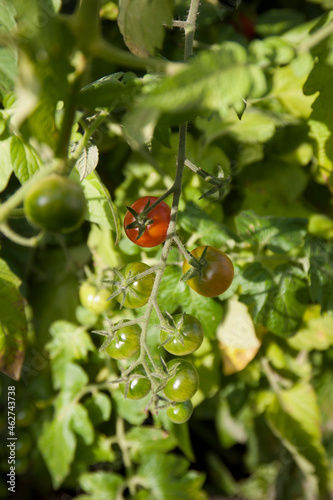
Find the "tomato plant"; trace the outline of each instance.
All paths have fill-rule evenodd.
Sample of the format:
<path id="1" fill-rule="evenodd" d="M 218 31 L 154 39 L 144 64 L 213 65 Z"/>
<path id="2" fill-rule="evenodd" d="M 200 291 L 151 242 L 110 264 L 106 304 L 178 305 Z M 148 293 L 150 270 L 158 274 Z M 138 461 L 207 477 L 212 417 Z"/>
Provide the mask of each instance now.
<path id="1" fill-rule="evenodd" d="M 123 292 L 116 296 L 116 299 L 119 303 L 128 308 L 136 308 L 144 306 L 148 302 L 154 283 L 154 274 L 152 273 L 138 280 L 133 281 L 127 285 L 127 281 L 132 279 L 137 275 L 150 269 L 150 266 L 142 262 L 132 262 L 120 270 L 120 273 L 115 277 L 114 284 L 114 291 L 120 286 Z"/>
<path id="2" fill-rule="evenodd" d="M 0 498 L 100 498 L 205 500 L 215 498 L 325 500 L 332 497 L 333 315 L 333 152 L 331 104 L 333 97 L 333 37 L 332 0 L 253 2 L 237 0 L 76 0 L 0 0 L 0 372 L 0 432 L 16 442 L 0 449 Z M 8 461 L 17 450 L 14 472 Z M 8 473 L 17 474 L 13 487 Z M 172 422 L 188 422 L 181 428 Z"/>
<path id="3" fill-rule="evenodd" d="M 154 247 L 161 244 L 165 241 L 170 220 L 171 211 L 169 206 L 165 202 L 161 201 L 158 205 L 151 210 L 147 211 L 146 218 L 151 221 L 145 226 L 143 234 L 138 238 L 139 234 L 139 227 L 126 228 L 131 224 L 133 224 L 136 220 L 135 216 L 128 210 L 125 215 L 124 222 L 125 233 L 132 242 L 142 247 Z M 148 203 L 151 205 L 159 199 L 151 196 L 145 196 L 135 201 L 130 208 L 135 211 L 140 215 L 146 207 Z M 138 223 L 140 226 L 140 217 Z"/>
<path id="4" fill-rule="evenodd" d="M 170 421 L 174 423 L 179 424 L 187 422 L 190 418 L 193 412 L 193 406 L 192 402 L 190 400 L 178 403 L 177 403 L 173 405 L 170 405 L 167 410 L 167 415 Z"/>
<path id="5" fill-rule="evenodd" d="M 147 377 L 145 372 L 142 367 L 137 367 L 132 373 L 132 377 L 129 381 L 121 383 L 119 387 L 121 391 L 126 397 L 128 399 L 134 400 L 138 400 L 143 398 L 148 395 L 151 389 L 151 384 Z"/>
<path id="6" fill-rule="evenodd" d="M 127 359 L 131 357 L 139 351 L 140 347 L 140 340 L 141 328 L 137 325 L 130 326 L 121 328 L 115 332 L 114 337 L 108 347 L 107 346 L 106 351 L 113 359 L 122 360 Z"/>
<path id="7" fill-rule="evenodd" d="M 24 200 L 24 208 L 26 216 L 31 223 L 40 227 L 46 230 L 55 231 L 70 232 L 75 230 L 83 223 L 86 211 L 86 200 L 82 189 L 79 183 L 59 175 L 53 174 L 36 182 L 29 190 Z"/>
<path id="8" fill-rule="evenodd" d="M 198 260 L 202 257 L 206 248 L 206 253 L 202 262 L 202 270 L 195 276 L 187 280 L 187 284 L 195 291 L 199 294 L 208 297 L 214 297 L 219 295 L 226 291 L 230 286 L 233 280 L 234 274 L 234 268 L 232 262 L 228 256 L 218 249 L 211 246 L 200 246 L 191 251 L 191 254 Z M 186 259 L 183 264 L 183 273 L 187 272 L 191 266 Z"/>
<path id="9" fill-rule="evenodd" d="M 176 365 L 178 365 L 175 370 L 175 374 L 169 379 L 164 390 L 165 395 L 172 401 L 179 402 L 183 402 L 189 400 L 197 392 L 199 385 L 199 379 L 197 371 L 193 365 L 193 364 L 186 360 L 178 358 L 174 358 L 166 364 L 169 371 Z"/>
<path id="10" fill-rule="evenodd" d="M 181 356 L 193 353 L 195 351 L 199 348 L 203 341 L 204 335 L 204 330 L 199 320 L 192 315 L 187 314 L 183 315 L 179 314 L 173 317 L 174 327 L 173 331 L 161 330 L 160 339 L 164 348 L 172 354 Z"/>

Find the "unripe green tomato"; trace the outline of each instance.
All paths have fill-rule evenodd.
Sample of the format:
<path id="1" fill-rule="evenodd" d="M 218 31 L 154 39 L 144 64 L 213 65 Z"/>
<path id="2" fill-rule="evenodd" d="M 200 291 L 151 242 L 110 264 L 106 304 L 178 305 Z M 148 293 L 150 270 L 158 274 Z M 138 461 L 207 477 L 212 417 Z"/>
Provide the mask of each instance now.
<path id="1" fill-rule="evenodd" d="M 140 347 L 140 342 L 141 328 L 137 325 L 133 325 L 123 327 L 116 331 L 114 337 L 112 341 L 106 349 L 106 351 L 113 359 L 122 360 L 128 359 L 134 355 L 139 351 Z"/>
<path id="2" fill-rule="evenodd" d="M 27 219 L 33 224 L 45 230 L 65 232 L 71 232 L 77 229 L 83 223 L 87 207 L 84 193 L 80 184 L 66 177 L 55 174 L 52 174 L 37 181 L 29 190 L 24 201 L 24 208 Z"/>
<path id="3" fill-rule="evenodd" d="M 110 308 L 112 301 L 107 300 L 110 296 L 112 292 L 106 288 L 98 288 L 86 281 L 82 283 L 79 290 L 79 294 L 80 300 L 82 305 L 92 312 L 98 315 L 104 312 Z"/>
<path id="4" fill-rule="evenodd" d="M 179 358 L 175 358 L 167 363 L 167 367 L 169 371 L 176 364 L 178 364 L 175 375 L 169 379 L 165 388 L 164 389 L 164 393 L 169 400 L 176 402 L 183 402 L 191 399 L 198 389 L 199 385 L 199 377 L 196 368 L 189 361 Z"/>
<path id="5" fill-rule="evenodd" d="M 163 344 L 169 336 L 171 336 L 171 340 L 162 346 L 170 353 L 181 356 L 190 354 L 197 350 L 202 344 L 204 337 L 204 331 L 202 326 L 198 319 L 191 315 L 187 314 L 183 315 L 179 314 L 173 317 L 174 323 L 177 324 L 183 317 L 183 323 L 179 331 L 181 336 L 181 340 L 174 334 L 161 330 L 160 335 L 160 339 Z"/>
<path id="6" fill-rule="evenodd" d="M 167 415 L 170 421 L 174 423 L 179 424 L 184 423 L 189 420 L 193 412 L 193 406 L 192 401 L 189 400 L 182 402 L 169 406 L 167 410 Z"/>
<path id="7" fill-rule="evenodd" d="M 138 400 L 143 398 L 150 392 L 151 388 L 151 384 L 148 378 L 146 377 L 144 378 L 136 378 L 130 381 L 128 386 L 127 399 Z M 142 367 L 138 367 L 131 373 L 135 374 L 146 375 L 144 370 Z M 119 387 L 122 393 L 125 394 L 125 383 L 120 383 Z"/>
<path id="8" fill-rule="evenodd" d="M 148 301 L 153 287 L 155 274 L 153 273 L 141 279 L 132 283 L 128 288 L 125 301 L 123 305 L 128 308 L 136 308 L 144 306 Z M 133 262 L 124 267 L 120 271 L 125 279 L 129 279 L 151 268 L 143 262 Z M 121 305 L 123 298 L 122 292 L 115 298 Z M 119 281 L 120 284 L 119 278 L 115 277 L 115 282 Z M 118 285 L 115 285 L 113 290 L 115 291 Z M 131 292 L 135 292 L 136 296 Z"/>

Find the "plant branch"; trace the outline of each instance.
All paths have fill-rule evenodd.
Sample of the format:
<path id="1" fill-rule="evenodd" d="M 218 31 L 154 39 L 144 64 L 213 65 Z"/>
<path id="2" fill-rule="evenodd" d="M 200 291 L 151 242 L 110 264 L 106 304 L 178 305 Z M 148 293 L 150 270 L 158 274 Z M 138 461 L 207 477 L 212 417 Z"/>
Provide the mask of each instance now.
<path id="1" fill-rule="evenodd" d="M 152 58 L 139 58 L 126 51 L 113 46 L 101 38 L 99 38 L 92 43 L 89 47 L 89 51 L 90 55 L 97 57 L 111 63 L 135 69 L 150 70 L 157 72 L 162 72 L 169 75 L 173 75 L 183 70 L 185 66 L 181 63 L 169 62 L 162 59 Z"/>
<path id="2" fill-rule="evenodd" d="M 330 22 L 330 23 L 322 27 L 309 36 L 298 46 L 297 51 L 298 53 L 302 53 L 306 52 L 310 50 L 317 45 L 323 40 L 329 36 L 333 33 L 333 22 Z"/>
<path id="3" fill-rule="evenodd" d="M 22 236 L 18 234 L 14 231 L 5 223 L 4 223 L 0 225 L 0 232 L 1 232 L 8 238 L 12 241 L 22 246 L 31 247 L 36 247 L 40 241 L 41 241 L 45 234 L 44 232 L 41 232 L 36 236 L 28 238 Z"/>
<path id="4" fill-rule="evenodd" d="M 76 57 L 76 70 L 66 98 L 64 104 L 64 112 L 59 139 L 55 153 L 56 158 L 62 159 L 64 162 L 64 173 L 68 168 L 67 162 L 68 156 L 68 151 L 76 109 L 77 100 L 77 96 L 80 90 L 84 73 L 86 66 L 86 57 L 81 53 Z"/>
<path id="5" fill-rule="evenodd" d="M 145 314 L 145 320 L 142 325 L 142 330 L 140 342 L 141 344 L 141 354 L 139 359 L 147 371 L 147 376 L 151 378 L 145 359 L 147 354 L 149 360 L 152 365 L 155 372 L 159 371 L 147 345 L 147 335 L 149 322 L 154 307 L 159 317 L 163 315 L 157 311 L 159 311 L 157 304 L 157 296 L 160 285 L 167 263 L 168 256 L 174 239 L 176 235 L 176 228 L 178 209 L 181 194 L 183 171 L 184 171 L 186 144 L 187 122 L 179 126 L 179 138 L 175 180 L 173 186 L 169 191 L 173 193 L 173 198 L 172 202 L 170 223 L 168 228 L 167 237 L 163 247 L 159 265 L 156 273 L 152 291 L 148 302 Z M 189 29 L 185 29 L 185 39 L 184 60 L 186 61 L 192 53 L 194 35 L 195 31 L 195 22 L 199 6 L 199 0 L 191 0 L 191 4 L 188 15 L 187 21 Z"/>

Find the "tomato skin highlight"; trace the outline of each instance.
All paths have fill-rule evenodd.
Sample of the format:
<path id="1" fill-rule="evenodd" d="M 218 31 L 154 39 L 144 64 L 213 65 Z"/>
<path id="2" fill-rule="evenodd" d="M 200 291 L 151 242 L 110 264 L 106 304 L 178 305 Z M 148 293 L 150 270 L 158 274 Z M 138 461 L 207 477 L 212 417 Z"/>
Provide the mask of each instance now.
<path id="1" fill-rule="evenodd" d="M 207 267 L 202 271 L 201 281 L 200 279 L 200 274 L 186 281 L 186 282 L 191 288 L 199 294 L 208 297 L 214 297 L 219 295 L 226 291 L 230 286 L 233 280 L 234 274 L 234 268 L 232 262 L 228 256 L 220 250 L 211 246 L 200 246 L 190 252 L 196 259 L 200 258 L 206 247 L 207 249 L 205 259 L 207 262 Z M 191 266 L 186 259 L 183 264 L 183 273 L 189 270 Z"/>
<path id="2" fill-rule="evenodd" d="M 24 202 L 24 208 L 27 219 L 34 225 L 46 230 L 64 232 L 71 232 L 77 229 L 83 223 L 87 207 L 84 193 L 80 184 L 72 180 L 57 174 L 52 174 L 40 180 L 31 187 L 26 196 Z"/>
<path id="3" fill-rule="evenodd" d="M 132 283 L 129 287 L 132 290 L 136 293 L 137 297 L 129 291 L 126 296 L 125 301 L 123 305 L 128 308 L 134 308 L 143 307 L 148 301 L 153 287 L 155 274 L 153 273 L 141 279 Z M 142 262 L 134 262 L 127 265 L 123 268 L 120 271 L 125 279 L 128 279 L 145 271 L 151 267 Z M 115 298 L 121 305 L 123 297 L 122 293 L 121 293 Z M 120 279 L 116 277 L 115 280 L 116 282 Z M 117 286 L 115 285 L 113 290 L 116 290 Z"/>
<path id="4" fill-rule="evenodd" d="M 123 360 L 130 358 L 138 352 L 140 348 L 140 342 L 141 328 L 137 325 L 126 326 L 121 328 L 115 332 L 115 335 L 112 341 L 106 349 L 106 351 L 112 359 Z"/>
<path id="5" fill-rule="evenodd" d="M 82 283 L 79 290 L 79 295 L 81 304 L 87 309 L 92 312 L 98 315 L 108 310 L 112 304 L 113 301 L 107 301 L 108 297 L 110 297 L 111 293 L 107 288 L 101 288 L 99 289 L 87 281 Z"/>
<path id="6" fill-rule="evenodd" d="M 186 360 L 178 358 L 174 358 L 166 364 L 169 371 L 175 364 L 179 364 L 176 370 L 176 374 L 168 380 L 167 384 L 164 389 L 164 393 L 169 400 L 176 402 L 183 402 L 189 400 L 197 392 L 199 385 L 199 377 L 196 369 L 193 364 Z"/>
<path id="7" fill-rule="evenodd" d="M 198 319 L 192 315 L 186 314 L 185 313 L 183 325 L 181 326 L 180 331 L 182 337 L 183 343 L 174 335 L 172 337 L 170 341 L 162 346 L 170 353 L 179 356 L 190 354 L 196 351 L 202 344 L 204 337 L 204 331 L 202 326 Z M 160 339 L 163 344 L 170 334 L 163 330 L 160 331 Z M 173 317 L 175 324 L 182 319 L 182 314 L 174 315 Z"/>
<path id="8" fill-rule="evenodd" d="M 130 381 L 127 394 L 127 399 L 136 400 L 144 398 L 151 390 L 151 384 L 148 378 L 137 378 Z M 146 375 L 144 370 L 142 367 L 138 367 L 131 373 L 135 374 Z M 119 384 L 119 387 L 122 393 L 125 394 L 125 382 Z"/>
<path id="9" fill-rule="evenodd" d="M 139 229 L 137 228 L 125 229 L 128 225 L 135 221 L 134 217 L 128 210 L 125 215 L 124 224 L 125 232 L 128 238 L 134 243 L 139 246 L 148 248 L 149 247 L 154 247 L 159 245 L 165 241 L 169 224 L 170 223 L 171 209 L 165 202 L 162 201 L 146 215 L 148 218 L 153 219 L 153 223 L 148 225 L 147 226 L 142 236 L 138 239 L 136 239 L 139 233 Z M 151 205 L 152 204 L 159 199 L 157 197 L 149 196 L 145 196 L 135 201 L 130 207 L 140 214 L 144 209 L 149 200 Z"/>
<path id="10" fill-rule="evenodd" d="M 188 400 L 183 402 L 178 403 L 175 405 L 169 406 L 166 413 L 170 421 L 176 424 L 179 424 L 187 422 L 190 418 L 193 412 L 193 406 L 192 401 Z"/>

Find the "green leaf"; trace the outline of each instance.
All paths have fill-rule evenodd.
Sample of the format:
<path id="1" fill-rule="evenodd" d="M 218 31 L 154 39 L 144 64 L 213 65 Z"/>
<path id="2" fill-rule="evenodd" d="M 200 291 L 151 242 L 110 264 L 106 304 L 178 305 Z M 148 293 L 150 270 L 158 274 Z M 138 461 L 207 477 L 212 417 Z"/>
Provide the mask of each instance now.
<path id="1" fill-rule="evenodd" d="M 256 215 L 253 211 L 243 211 L 235 219 L 238 230 L 242 239 L 249 242 L 253 245 L 257 245 L 260 248 L 266 247 L 275 253 L 284 253 L 289 251 L 302 245 L 306 231 L 308 220 L 304 218 L 265 216 L 261 217 Z"/>
<path id="2" fill-rule="evenodd" d="M 132 427 L 126 435 L 126 438 L 130 446 L 130 452 L 132 457 L 135 462 L 140 463 L 144 460 L 145 455 L 156 452 L 166 453 L 177 447 L 177 440 L 172 435 L 167 433 L 164 430 L 146 426 L 144 427 Z"/>
<path id="3" fill-rule="evenodd" d="M 0 47 L 0 82 L 1 80 L 0 96 L 2 97 L 9 91 L 13 90 L 15 84 L 17 73 L 17 57 L 16 50 L 12 48 L 6 47 Z"/>
<path id="4" fill-rule="evenodd" d="M 273 276 L 259 263 L 253 263 L 246 267 L 241 280 L 242 295 L 240 297 L 241 300 L 250 306 L 253 312 L 253 317 L 256 323 L 262 323 L 271 331 L 280 336 L 287 337 L 296 332 L 301 322 L 302 317 L 308 302 L 308 291 L 304 277 L 304 272 L 295 267 L 287 265 L 281 265 L 275 268 Z"/>
<path id="5" fill-rule="evenodd" d="M 315 393 L 311 385 L 298 383 L 289 389 L 279 391 L 275 398 L 265 413 L 267 421 L 272 430 L 290 452 L 301 471 L 309 478 L 308 487 L 313 488 L 312 492 L 308 492 L 306 498 L 318 498 L 318 493 L 316 483 L 318 479 L 318 484 L 321 496 L 319 498 L 324 498 L 328 497 L 327 491 L 328 485 L 328 467 L 327 460 L 324 449 L 321 443 L 320 414 Z M 317 478 L 313 478 L 315 473 Z M 312 482 L 310 479 L 312 475 Z"/>
<path id="6" fill-rule="evenodd" d="M 155 86 L 141 98 L 133 112 L 129 114 L 124 123 L 125 128 L 130 138 L 137 146 L 152 137 L 154 128 L 161 114 L 176 118 L 179 123 L 195 118 L 199 113 L 217 111 L 223 119 L 230 107 L 249 95 L 251 88 L 251 65 L 247 63 L 247 55 L 245 49 L 240 45 L 234 42 L 226 42 L 211 51 L 202 51 L 190 61 L 184 70 L 173 76 L 166 77 L 160 81 L 156 79 Z M 144 134 L 138 125 L 141 121 L 144 125 Z"/>
<path id="7" fill-rule="evenodd" d="M 90 398 L 85 399 L 84 403 L 89 413 L 89 417 L 95 426 L 105 421 L 109 420 L 111 413 L 111 399 L 105 394 L 101 392 L 93 393 Z"/>
<path id="8" fill-rule="evenodd" d="M 207 500 L 207 495 L 202 489 L 204 479 L 204 475 L 196 472 L 187 470 L 189 465 L 188 461 L 181 457 L 171 454 L 152 453 L 145 455 L 143 464 L 138 469 L 137 474 L 143 479 L 146 488 L 133 496 L 133 500 L 144 500 L 148 499 L 173 500 L 180 498 L 183 500 Z"/>
<path id="9" fill-rule="evenodd" d="M 15 18 L 16 11 L 13 5 L 10 0 L 0 0 L 0 32 L 10 32 L 16 27 L 16 23 Z"/>
<path id="10" fill-rule="evenodd" d="M 77 402 L 76 398 L 78 394 L 88 382 L 88 377 L 86 373 L 80 366 L 70 362 L 61 356 L 58 356 L 52 363 L 53 384 L 55 389 L 61 389 L 54 402 L 55 413 L 51 421 L 45 422 L 38 443 L 39 448 L 52 478 L 52 484 L 56 489 L 60 486 L 70 470 L 70 465 L 74 458 L 76 447 L 76 439 L 73 431 L 81 435 L 87 444 L 93 443 L 94 430 L 88 417 L 88 413 L 85 407 Z"/>
<path id="11" fill-rule="evenodd" d="M 305 248 L 305 252 L 309 260 L 309 269 L 308 273 L 310 280 L 310 292 L 313 302 L 321 303 L 322 312 L 331 311 L 333 310 L 333 251 L 331 243 L 320 239 L 311 237 L 306 240 Z"/>
<path id="12" fill-rule="evenodd" d="M 276 268 L 274 272 L 274 277 L 276 285 L 271 291 L 267 311 L 267 315 L 265 319 L 265 325 L 269 330 L 278 335 L 283 337 L 287 337 L 296 332 L 299 327 L 303 315 L 309 300 L 307 285 L 304 279 L 304 273 L 297 268 L 287 265 L 281 265 Z"/>
<path id="13" fill-rule="evenodd" d="M 38 441 L 38 446 L 52 478 L 53 488 L 58 489 L 61 484 L 70 471 L 70 464 L 73 460 L 76 447 L 76 440 L 70 425 L 70 414 L 66 414 L 64 418 L 60 418 L 55 416 L 53 420 L 45 423 L 42 429 L 42 432 Z"/>
<path id="14" fill-rule="evenodd" d="M 73 398 L 88 382 L 88 377 L 85 371 L 78 365 L 74 363 L 69 362 L 61 356 L 60 356 L 52 362 L 52 367 L 53 383 L 54 389 L 62 389 L 62 395 L 66 395 L 65 399 L 69 400 Z"/>
<path id="15" fill-rule="evenodd" d="M 215 338 L 216 329 L 223 315 L 223 308 L 221 304 L 211 298 L 202 296 L 196 293 L 194 290 L 190 289 L 190 294 L 183 297 L 182 306 L 184 311 L 189 314 L 193 314 L 202 324 L 206 335 L 208 339 Z M 222 298 L 223 294 L 219 297 Z"/>
<path id="16" fill-rule="evenodd" d="M 154 54 L 156 49 L 161 49 L 163 43 L 165 30 L 164 25 L 171 26 L 173 11 L 173 0 L 119 0 L 119 15 L 117 20 L 120 31 L 128 48 L 136 55 L 140 57 L 144 57 Z"/>
<path id="17" fill-rule="evenodd" d="M 5 189 L 7 185 L 13 170 L 11 162 L 11 136 L 3 140 L 0 140 L 0 193 Z"/>
<path id="18" fill-rule="evenodd" d="M 270 293 L 274 286 L 274 280 L 271 272 L 260 263 L 257 261 L 246 266 L 240 277 L 241 293 L 240 300 L 251 306 L 251 314 L 256 324 L 258 324 L 262 322 L 266 312 L 269 307 Z"/>
<path id="19" fill-rule="evenodd" d="M 185 282 L 181 282 L 180 279 L 182 277 L 182 273 L 181 269 L 177 266 L 173 266 L 169 265 L 166 269 L 163 275 L 158 295 L 159 295 L 159 300 L 162 305 L 164 310 L 169 312 L 170 314 L 174 313 L 181 303 L 182 304 L 184 301 L 184 296 L 189 295 L 189 291 L 188 287 Z"/>
<path id="20" fill-rule="evenodd" d="M 93 343 L 89 335 L 85 330 L 84 327 L 62 320 L 58 320 L 52 324 L 49 331 L 52 338 L 46 346 L 52 360 L 59 356 L 63 359 L 70 361 L 76 359 L 86 359 L 89 351 L 93 351 L 95 348 Z"/>
<path id="21" fill-rule="evenodd" d="M 197 205 L 194 202 L 190 201 L 186 204 L 184 211 L 180 212 L 178 220 L 181 228 L 191 234 L 195 233 L 200 237 L 202 244 L 210 245 L 218 247 L 233 242 L 238 239 L 237 235 L 235 234 L 225 226 L 215 220 L 207 214 Z"/>
<path id="22" fill-rule="evenodd" d="M 286 65 L 291 62 L 295 55 L 294 47 L 288 41 L 276 36 L 271 36 L 262 40 L 256 39 L 252 41 L 249 47 L 250 60 L 261 66 L 275 66 Z"/>
<path id="23" fill-rule="evenodd" d="M 126 80 L 125 82 L 118 80 L 125 75 L 121 72 L 105 76 L 91 83 L 83 88 L 80 92 L 78 99 L 79 104 L 92 109 L 101 108 L 106 108 L 111 109 L 122 106 L 128 107 L 139 94 L 143 84 L 142 80 L 136 77 L 136 75 L 129 73 L 125 74 Z"/>
<path id="24" fill-rule="evenodd" d="M 310 96 L 308 92 L 305 92 L 306 85 L 306 81 L 313 65 L 313 58 L 307 54 L 302 54 L 291 64 L 286 66 L 277 68 L 274 73 L 272 93 L 287 111 L 296 117 L 301 118 L 308 119 L 312 111 L 313 103 L 316 96 Z M 315 91 L 320 90 L 317 86 Z"/>
<path id="25" fill-rule="evenodd" d="M 18 136 L 14 136 L 11 140 L 10 149 L 11 160 L 13 167 L 14 172 L 16 176 L 21 183 L 22 184 L 28 180 L 42 165 L 42 163 L 36 152 L 34 150 L 29 144 L 25 142 Z"/>
<path id="26" fill-rule="evenodd" d="M 256 22 L 256 33 L 263 37 L 268 36 L 275 35 L 279 35 L 289 30 L 305 21 L 305 15 L 301 12 L 293 9 L 285 8 L 281 8 L 277 9 L 271 9 L 265 12 L 259 16 Z"/>
<path id="27" fill-rule="evenodd" d="M 118 414 L 124 419 L 128 422 L 133 425 L 140 425 L 147 419 L 148 415 L 147 411 L 144 410 L 150 400 L 152 394 L 148 394 L 145 398 L 139 400 L 135 400 L 125 399 L 123 393 L 119 390 L 112 390 L 112 399 L 116 408 Z"/>
<path id="28" fill-rule="evenodd" d="M 80 476 L 79 481 L 80 487 L 85 491 L 89 494 L 78 495 L 78 500 L 108 500 L 115 499 L 119 489 L 124 483 L 124 477 L 116 473 L 98 471 L 93 473 L 85 473 Z"/>
<path id="29" fill-rule="evenodd" d="M 27 329 L 27 320 L 25 312 L 26 301 L 19 291 L 21 281 L 11 270 L 5 261 L 0 258 L 0 356 L 0 371 L 4 373 L 15 380 L 19 380 L 24 359 L 26 345 Z"/>
<path id="30" fill-rule="evenodd" d="M 304 85 L 304 93 L 309 96 L 311 95 L 314 101 L 312 105 L 313 110 L 310 117 L 309 122 L 311 133 L 317 144 L 317 155 L 319 166 L 323 168 L 323 176 L 326 179 L 333 167 L 333 141 L 332 137 L 333 119 L 328 108 L 327 103 L 332 101 L 333 97 L 333 88 L 332 65 L 326 62 L 325 55 L 320 54 L 315 63 L 313 69 Z"/>
<path id="31" fill-rule="evenodd" d="M 292 348 L 303 351 L 320 350 L 325 350 L 329 348 L 329 346 L 333 345 L 333 317 L 326 314 L 320 315 L 320 306 L 315 305 L 311 307 L 306 313 L 301 327 L 292 338 L 288 339 L 288 343 Z"/>
<path id="32" fill-rule="evenodd" d="M 95 172 L 91 172 L 82 182 L 82 186 L 87 202 L 87 212 L 86 219 L 90 221 L 113 230 L 119 225 L 117 210 L 111 199 L 110 194 L 97 176 Z"/>
<path id="33" fill-rule="evenodd" d="M 71 416 L 70 424 L 71 428 L 75 433 L 80 435 L 84 441 L 86 445 L 92 445 L 94 438 L 94 429 L 88 415 L 87 409 L 81 404 L 74 404 L 70 410 Z"/>
<path id="34" fill-rule="evenodd" d="M 232 110 L 224 120 L 217 114 L 208 119 L 199 117 L 195 121 L 196 127 L 204 133 L 206 138 L 206 144 L 224 135 L 229 136 L 238 141 L 249 143 L 254 143 L 256 142 L 263 143 L 271 139 L 275 132 L 277 122 L 272 115 L 262 110 L 254 108 L 248 108 L 244 113 L 240 121 Z"/>

